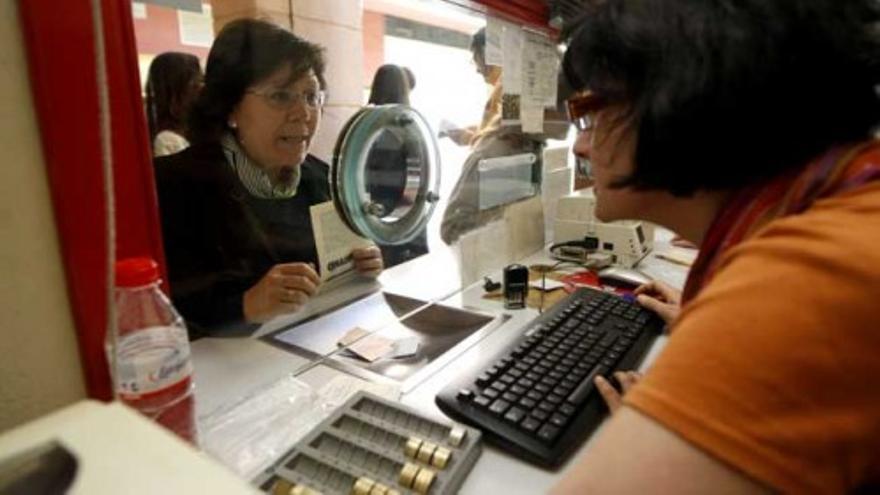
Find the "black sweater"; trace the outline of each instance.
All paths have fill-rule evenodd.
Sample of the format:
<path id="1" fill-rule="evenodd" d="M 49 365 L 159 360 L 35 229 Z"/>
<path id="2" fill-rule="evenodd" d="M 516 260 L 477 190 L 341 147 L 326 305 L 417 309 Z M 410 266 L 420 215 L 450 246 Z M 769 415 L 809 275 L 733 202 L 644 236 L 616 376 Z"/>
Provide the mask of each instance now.
<path id="1" fill-rule="evenodd" d="M 327 165 L 310 154 L 301 166 L 302 175 L 296 196 L 288 199 L 263 199 L 252 196 L 244 187 L 228 163 L 219 145 L 193 145 L 180 153 L 156 159 L 156 176 L 165 250 L 173 303 L 186 320 L 192 339 L 211 333 L 250 330 L 254 326 L 243 323 L 243 293 L 261 279 L 273 265 L 288 262 L 311 262 L 318 266 L 309 209 L 312 205 L 330 200 Z"/>

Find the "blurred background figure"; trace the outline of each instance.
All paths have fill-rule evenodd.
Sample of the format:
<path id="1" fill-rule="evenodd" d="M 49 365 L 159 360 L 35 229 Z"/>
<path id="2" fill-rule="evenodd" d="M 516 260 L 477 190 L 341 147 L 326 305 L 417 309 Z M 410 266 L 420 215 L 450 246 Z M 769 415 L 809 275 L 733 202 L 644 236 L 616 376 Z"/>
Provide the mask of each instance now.
<path id="1" fill-rule="evenodd" d="M 146 87 L 146 110 L 153 154 L 157 157 L 176 153 L 189 146 L 186 128 L 186 120 L 189 109 L 201 86 L 203 77 L 198 58 L 194 55 L 180 52 L 166 52 L 157 56 L 150 65 Z"/>
<path id="2" fill-rule="evenodd" d="M 409 95 L 415 84 L 415 77 L 409 69 L 392 64 L 386 64 L 378 68 L 374 78 L 371 87 L 368 103 L 376 105 L 391 104 L 401 104 L 410 105 Z"/>
<path id="3" fill-rule="evenodd" d="M 484 109 L 481 125 L 458 129 L 442 129 L 439 137 L 448 137 L 458 145 L 475 147 L 486 134 L 499 127 L 501 123 L 502 105 L 501 66 L 487 65 L 485 56 L 486 46 L 486 29 L 482 28 L 472 35 L 470 48 L 474 65 L 486 84 L 492 88 Z"/>
<path id="4" fill-rule="evenodd" d="M 407 182 L 407 157 L 418 153 L 417 150 L 409 150 L 404 136 L 398 135 L 392 130 L 383 130 L 368 156 L 366 185 L 373 202 L 382 206 L 384 215 L 389 215 L 401 208 L 406 209 L 413 205 L 404 204 L 407 200 L 404 194 Z M 410 106 L 410 92 L 415 84 L 415 77 L 410 69 L 387 63 L 379 68 L 374 77 L 368 102 L 372 105 L 400 104 Z M 384 264 L 387 268 L 428 253 L 427 232 L 423 229 L 412 241 L 398 245 L 381 245 Z"/>

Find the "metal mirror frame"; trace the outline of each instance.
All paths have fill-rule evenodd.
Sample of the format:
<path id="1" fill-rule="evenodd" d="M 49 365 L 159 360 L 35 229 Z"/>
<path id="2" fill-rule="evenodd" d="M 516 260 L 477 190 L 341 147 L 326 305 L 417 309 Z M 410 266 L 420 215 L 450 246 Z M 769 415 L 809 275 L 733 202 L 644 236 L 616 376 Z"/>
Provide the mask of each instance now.
<path id="1" fill-rule="evenodd" d="M 335 146 L 331 169 L 331 192 L 337 212 L 351 230 L 384 245 L 403 244 L 413 239 L 424 229 L 432 214 L 439 198 L 440 172 L 439 149 L 432 130 L 423 116 L 416 110 L 406 105 L 397 104 L 364 107 L 351 117 L 342 130 Z M 369 153 L 383 132 L 389 132 L 392 127 L 402 128 L 416 138 L 418 145 L 419 166 L 407 168 L 407 176 L 404 194 L 413 205 L 406 210 L 397 207 L 396 212 L 406 211 L 400 217 L 384 215 L 382 206 L 370 200 L 366 182 Z"/>

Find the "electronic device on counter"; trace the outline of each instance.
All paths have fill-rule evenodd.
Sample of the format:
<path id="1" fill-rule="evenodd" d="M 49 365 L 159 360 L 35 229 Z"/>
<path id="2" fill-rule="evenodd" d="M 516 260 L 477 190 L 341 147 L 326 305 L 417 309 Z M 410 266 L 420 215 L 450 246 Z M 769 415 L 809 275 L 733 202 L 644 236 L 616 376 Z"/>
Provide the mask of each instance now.
<path id="1" fill-rule="evenodd" d="M 269 494 L 314 495 L 430 494 L 443 495 L 456 493 L 482 452 L 481 434 L 478 430 L 458 424 L 434 421 L 401 404 L 361 391 L 356 394 L 311 431 L 277 463 L 259 476 L 253 483 Z"/>
<path id="2" fill-rule="evenodd" d="M 436 403 L 446 414 L 482 429 L 487 439 L 513 454 L 540 465 L 555 468 L 563 463 L 605 417 L 607 409 L 593 381 L 598 374 L 610 379 L 615 371 L 635 369 L 663 328 L 663 322 L 654 314 L 620 297 L 588 288 L 580 288 L 524 327 L 521 336 L 501 352 L 466 369 L 436 397 Z"/>
<path id="3" fill-rule="evenodd" d="M 583 257 L 589 254 L 602 254 L 610 256 L 610 264 L 631 268 L 640 262 L 653 249 L 654 235 L 654 226 L 648 222 L 627 220 L 612 222 L 601 222 L 595 218 L 595 197 L 590 189 L 574 192 L 559 199 L 554 226 L 553 242 L 558 245 L 592 239 L 596 239 L 594 250 L 589 253 L 584 252 Z M 566 247 L 559 253 L 553 253 L 554 256 L 574 258 L 578 258 L 577 246 L 567 248 L 571 252 L 566 254 Z"/>

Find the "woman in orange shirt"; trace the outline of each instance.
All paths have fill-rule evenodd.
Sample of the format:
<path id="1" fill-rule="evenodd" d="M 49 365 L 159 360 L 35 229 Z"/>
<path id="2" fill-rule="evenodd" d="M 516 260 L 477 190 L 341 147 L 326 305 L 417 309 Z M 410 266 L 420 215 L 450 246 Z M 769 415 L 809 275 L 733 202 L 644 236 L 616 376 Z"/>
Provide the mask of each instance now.
<path id="1" fill-rule="evenodd" d="M 662 0 L 648 1 L 606 0 L 588 10 L 572 35 L 564 65 L 572 85 L 584 91 L 569 102 L 579 132 L 574 152 L 591 162 L 597 200 L 596 217 L 606 221 L 639 217 L 665 226 L 701 248 L 677 308 L 676 293 L 645 293 L 640 300 L 665 312 L 672 325 L 668 344 L 642 380 L 622 374 L 623 400 L 601 379 L 596 385 L 618 410 L 557 489 L 557 493 L 751 493 L 772 491 L 837 493 L 880 489 L 880 393 L 874 378 L 880 375 L 880 330 L 880 147 L 871 135 L 880 118 L 880 103 L 875 88 L 880 80 L 880 42 L 877 37 L 878 3 L 872 0 L 744 0 L 739 2 Z M 650 294 L 662 296 L 667 304 L 661 305 Z"/>

